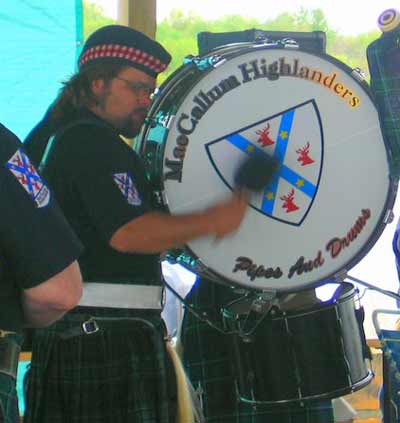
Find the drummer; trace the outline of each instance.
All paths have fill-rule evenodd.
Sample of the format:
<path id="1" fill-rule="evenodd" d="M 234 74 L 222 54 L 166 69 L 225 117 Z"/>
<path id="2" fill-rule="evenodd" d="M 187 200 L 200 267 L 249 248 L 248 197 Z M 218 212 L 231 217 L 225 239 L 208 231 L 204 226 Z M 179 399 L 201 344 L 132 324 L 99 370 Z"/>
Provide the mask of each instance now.
<path id="1" fill-rule="evenodd" d="M 99 29 L 87 39 L 79 59 L 78 72 L 66 83 L 44 119 L 31 133 L 26 143 L 29 152 L 40 161 L 45 175 L 66 216 L 84 245 L 85 251 L 79 261 L 86 286 L 80 306 L 48 330 L 36 331 L 33 340 L 33 353 L 25 422 L 53 423 L 58 421 L 123 423 L 127 421 L 169 423 L 175 422 L 176 404 L 175 379 L 171 374 L 171 365 L 165 353 L 164 330 L 160 314 L 162 302 L 160 252 L 180 246 L 192 239 L 205 236 L 222 238 L 238 228 L 248 206 L 243 194 L 237 192 L 211 207 L 191 214 L 174 216 L 155 210 L 152 196 L 141 160 L 119 135 L 130 138 L 138 134 L 145 118 L 156 83 L 156 76 L 166 68 L 171 59 L 165 48 L 140 32 L 120 25 L 111 25 Z"/>

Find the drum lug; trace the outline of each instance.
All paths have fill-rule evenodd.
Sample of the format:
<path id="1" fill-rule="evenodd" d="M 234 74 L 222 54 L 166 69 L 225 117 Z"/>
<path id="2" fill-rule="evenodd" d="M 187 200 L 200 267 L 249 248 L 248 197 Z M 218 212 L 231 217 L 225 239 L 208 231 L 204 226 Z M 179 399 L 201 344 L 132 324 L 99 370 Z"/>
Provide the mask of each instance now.
<path id="1" fill-rule="evenodd" d="M 393 222 L 394 216 L 393 210 L 389 209 L 390 210 L 387 210 L 383 219 L 383 223 L 385 224 L 389 224 Z"/>
<path id="2" fill-rule="evenodd" d="M 351 75 L 357 80 L 361 82 L 365 81 L 366 77 L 366 75 L 364 71 L 361 68 L 357 67 L 352 70 Z"/>
<path id="3" fill-rule="evenodd" d="M 298 49 L 299 47 L 299 45 L 297 41 L 293 39 L 289 38 L 285 38 L 283 39 L 278 41 L 278 45 L 279 44 L 283 46 L 283 48 Z"/>
<path id="4" fill-rule="evenodd" d="M 156 119 L 151 117 L 146 117 L 145 120 L 145 124 L 146 124 L 152 128 L 153 128 L 157 127 L 158 123 Z"/>
<path id="5" fill-rule="evenodd" d="M 161 207 L 165 205 L 166 204 L 165 201 L 164 194 L 163 192 L 158 190 L 154 190 L 153 192 L 153 196 L 155 203 L 157 207 Z"/>
<path id="6" fill-rule="evenodd" d="M 269 311 L 273 304 L 273 300 L 275 299 L 277 294 L 276 291 L 262 291 L 262 292 L 258 294 L 256 298 L 253 302 L 251 306 L 252 310 L 258 313 L 265 313 Z"/>
<path id="7" fill-rule="evenodd" d="M 348 274 L 347 269 L 343 269 L 337 273 L 333 276 L 333 279 L 337 281 L 342 282 L 347 278 Z"/>
<path id="8" fill-rule="evenodd" d="M 219 56 L 215 55 L 207 57 L 202 57 L 190 55 L 184 58 L 184 65 L 192 65 L 196 66 L 198 70 L 203 71 L 204 71 L 212 67 L 215 67 L 226 60 L 227 59 L 223 59 Z"/>

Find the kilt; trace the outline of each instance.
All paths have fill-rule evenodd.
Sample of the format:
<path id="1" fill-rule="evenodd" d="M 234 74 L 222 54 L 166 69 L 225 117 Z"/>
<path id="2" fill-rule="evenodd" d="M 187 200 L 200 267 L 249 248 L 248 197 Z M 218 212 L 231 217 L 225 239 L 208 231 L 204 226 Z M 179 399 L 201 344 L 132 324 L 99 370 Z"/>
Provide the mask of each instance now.
<path id="1" fill-rule="evenodd" d="M 16 386 L 16 380 L 10 376 L 0 372 L 0 423 L 19 423 L 19 417 L 18 402 Z M 12 335 L 10 336 L 18 345 L 22 346 L 23 336 L 21 335 Z"/>
<path id="2" fill-rule="evenodd" d="M 0 423 L 15 423 L 19 422 L 18 405 L 15 380 L 9 376 L 4 374 L 0 373 Z"/>
<path id="3" fill-rule="evenodd" d="M 90 315 L 78 308 L 79 312 L 71 312 L 47 329 L 36 330 L 33 336 L 31 369 L 28 380 L 25 423 L 171 423 L 175 422 L 176 406 L 176 384 L 173 366 L 166 353 L 164 338 L 165 329 L 159 313 L 128 310 L 90 309 Z M 91 316 L 96 316 L 100 328 L 99 332 L 62 339 L 59 335 L 86 321 Z M 111 322 L 111 328 L 106 324 L 102 330 L 102 318 Z"/>
<path id="4" fill-rule="evenodd" d="M 280 423 L 330 423 L 334 422 L 331 400 L 322 400 L 304 403 L 300 405 L 285 405 L 259 406 L 255 408 L 251 405 L 238 401 L 235 383 L 235 371 L 231 356 L 229 335 L 224 335 L 196 317 L 186 310 L 184 318 L 181 335 L 183 350 L 183 361 L 192 383 L 195 389 L 201 388 L 204 413 L 207 423 L 263 423 L 267 422 Z M 222 326 L 219 308 L 236 298 L 233 291 L 224 286 L 209 281 L 201 278 L 194 287 L 187 298 L 188 302 L 208 313 L 214 322 L 218 322 Z"/>

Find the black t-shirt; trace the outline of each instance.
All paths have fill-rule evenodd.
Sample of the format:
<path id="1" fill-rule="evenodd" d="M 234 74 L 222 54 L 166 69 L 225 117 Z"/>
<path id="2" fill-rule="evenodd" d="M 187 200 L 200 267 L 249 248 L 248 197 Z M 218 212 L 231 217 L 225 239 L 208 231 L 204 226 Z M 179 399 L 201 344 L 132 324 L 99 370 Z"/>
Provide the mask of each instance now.
<path id="1" fill-rule="evenodd" d="M 46 184 L 33 167 L 17 137 L 0 124 L 0 195 L 1 201 L 0 214 L 0 329 L 19 331 L 23 325 L 23 317 L 20 298 L 21 290 L 36 286 L 54 276 L 73 262 L 81 252 L 82 246 L 78 239 L 71 229 L 60 210 Z"/>
<path id="2" fill-rule="evenodd" d="M 141 159 L 122 139 L 112 126 L 88 111 L 82 111 L 75 121 L 58 131 L 47 157 L 43 172 L 51 187 L 66 217 L 83 243 L 85 250 L 79 261 L 84 280 L 88 281 L 124 283 L 160 284 L 160 272 L 159 255 L 149 254 L 129 254 L 117 252 L 109 246 L 109 241 L 116 230 L 133 219 L 152 209 L 152 194 Z"/>

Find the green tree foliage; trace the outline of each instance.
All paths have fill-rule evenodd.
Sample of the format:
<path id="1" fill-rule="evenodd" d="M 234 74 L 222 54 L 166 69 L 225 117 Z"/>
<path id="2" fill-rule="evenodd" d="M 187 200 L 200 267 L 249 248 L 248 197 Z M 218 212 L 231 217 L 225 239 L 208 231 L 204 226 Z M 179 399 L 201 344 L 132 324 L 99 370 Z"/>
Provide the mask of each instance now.
<path id="1" fill-rule="evenodd" d="M 197 34 L 202 31 L 223 32 L 240 31 L 253 28 L 270 31 L 322 31 L 326 34 L 327 44 L 326 52 L 353 68 L 361 68 L 368 75 L 368 66 L 366 58 L 366 49 L 369 43 L 379 36 L 379 30 L 355 36 L 344 36 L 329 25 L 329 21 L 321 9 L 310 10 L 302 8 L 299 12 L 293 13 L 286 12 L 270 19 L 258 19 L 235 15 L 224 16 L 215 20 L 206 20 L 192 13 L 184 13 L 178 10 L 173 10 L 168 18 L 157 24 L 157 38 L 173 55 L 173 60 L 170 67 L 163 77 L 167 77 L 170 73 L 182 64 L 185 56 L 198 53 L 197 44 Z"/>
<path id="2" fill-rule="evenodd" d="M 172 10 L 169 16 L 157 25 L 157 40 L 163 44 L 173 55 L 173 60 L 167 71 L 162 76 L 160 82 L 180 66 L 187 55 L 198 55 L 197 40 L 197 34 L 204 31 L 215 32 L 225 32 L 240 31 L 253 28 L 270 31 L 322 31 L 326 34 L 327 44 L 327 53 L 333 56 L 352 68 L 359 67 L 368 75 L 368 66 L 366 58 L 366 49 L 369 43 L 379 36 L 379 30 L 354 36 L 343 36 L 334 28 L 329 25 L 329 20 L 320 9 L 309 10 L 302 7 L 297 13 L 284 12 L 273 18 L 258 19 L 237 15 L 227 15 L 214 20 L 205 20 L 192 12 L 186 13 L 176 9 Z M 100 7 L 92 3 L 84 2 L 84 30 L 85 38 L 96 29 L 104 25 L 113 23 L 113 19 L 106 17 Z"/>
<path id="3" fill-rule="evenodd" d="M 97 29 L 103 26 L 115 23 L 115 21 L 111 18 L 106 16 L 102 8 L 94 3 L 83 1 L 83 20 L 84 40 L 93 32 Z"/>

